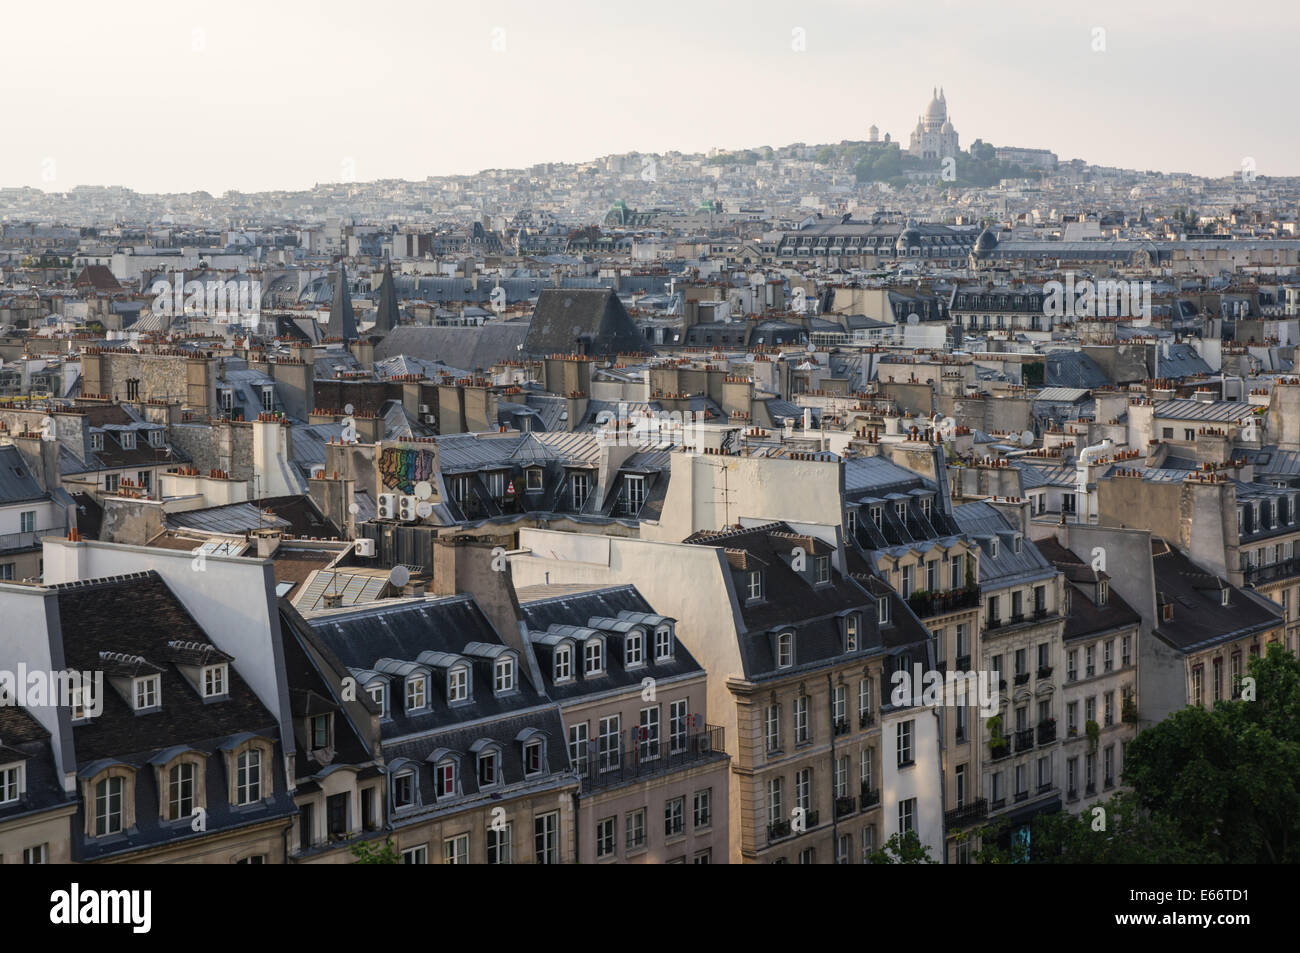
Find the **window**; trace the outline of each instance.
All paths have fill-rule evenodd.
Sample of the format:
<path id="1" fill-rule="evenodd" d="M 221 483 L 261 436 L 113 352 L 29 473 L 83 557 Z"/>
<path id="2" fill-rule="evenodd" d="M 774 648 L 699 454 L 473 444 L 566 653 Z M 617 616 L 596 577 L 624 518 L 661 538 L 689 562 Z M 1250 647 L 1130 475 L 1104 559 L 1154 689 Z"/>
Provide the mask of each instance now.
<path id="1" fill-rule="evenodd" d="M 964 556 L 960 555 L 952 556 L 950 563 L 950 588 L 955 589 L 964 588 L 966 584 L 964 565 Z"/>
<path id="2" fill-rule="evenodd" d="M 896 728 L 897 750 L 897 766 L 904 767 L 914 763 L 913 742 L 913 720 L 906 720 L 898 723 Z"/>
<path id="3" fill-rule="evenodd" d="M 1102 580 L 1098 582 L 1097 591 L 1098 595 L 1097 602 L 1098 606 L 1105 606 L 1108 601 L 1108 596 L 1109 586 L 1107 580 Z"/>
<path id="4" fill-rule="evenodd" d="M 685 797 L 676 797 L 665 802 L 665 821 L 664 828 L 665 838 L 680 835 L 684 832 L 684 819 Z"/>
<path id="5" fill-rule="evenodd" d="M 19 763 L 0 769 L 0 804 L 7 804 L 17 802 L 24 792 L 24 781 L 25 773 L 23 764 Z"/>
<path id="6" fill-rule="evenodd" d="M 494 689 L 496 694 L 503 694 L 513 691 L 515 687 L 515 665 L 514 658 L 510 656 L 505 656 L 496 660 L 494 667 Z"/>
<path id="7" fill-rule="evenodd" d="M 537 864 L 555 864 L 559 863 L 558 848 L 559 816 L 558 812 L 552 812 L 536 817 L 534 822 L 535 842 L 535 859 Z"/>
<path id="8" fill-rule="evenodd" d="M 160 706 L 160 676 L 154 675 L 135 679 L 135 710 L 141 711 Z"/>
<path id="9" fill-rule="evenodd" d="M 367 686 L 367 692 L 379 708 L 381 719 L 387 717 L 386 700 L 386 687 L 383 683 Z"/>
<path id="10" fill-rule="evenodd" d="M 104 438 L 102 432 L 92 432 L 90 436 L 91 451 L 104 451 Z"/>
<path id="11" fill-rule="evenodd" d="M 425 676 L 412 676 L 406 680 L 406 708 L 408 712 L 425 708 L 428 702 L 427 693 L 427 684 Z"/>
<path id="12" fill-rule="evenodd" d="M 610 816 L 597 821 L 595 837 L 596 843 L 596 854 L 597 858 L 613 855 L 616 850 L 616 833 L 615 828 L 617 816 Z"/>
<path id="13" fill-rule="evenodd" d="M 617 769 L 620 765 L 620 753 L 619 739 L 621 728 L 621 715 L 614 715 L 601 718 L 599 726 L 598 743 L 598 770 L 603 771 Z"/>
<path id="14" fill-rule="evenodd" d="M 770 753 L 781 751 L 780 736 L 780 706 L 774 704 L 766 707 L 764 716 L 765 728 L 766 750 Z"/>
<path id="15" fill-rule="evenodd" d="M 711 809 L 711 788 L 695 791 L 693 809 L 693 826 L 697 829 L 710 827 L 712 818 Z"/>
<path id="16" fill-rule="evenodd" d="M 912 595 L 913 589 L 913 565 L 906 565 L 901 568 L 901 582 L 900 593 L 905 600 Z"/>
<path id="17" fill-rule="evenodd" d="M 1096 667 L 1095 663 L 1096 653 L 1096 644 L 1085 647 L 1085 676 L 1091 678 L 1096 674 Z"/>
<path id="18" fill-rule="evenodd" d="M 275 393 L 274 388 L 270 386 L 264 386 L 261 391 L 263 411 L 270 412 L 274 411 L 275 407 L 274 397 Z M 158 431 L 151 432 L 151 438 L 153 433 L 161 433 Z"/>
<path id="19" fill-rule="evenodd" d="M 898 801 L 898 822 L 900 834 L 915 830 L 916 798 L 910 798 Z"/>
<path id="20" fill-rule="evenodd" d="M 1078 649 L 1072 649 L 1067 654 L 1067 681 L 1073 682 L 1077 679 Z"/>
<path id="21" fill-rule="evenodd" d="M 574 473 L 571 478 L 571 483 L 572 505 L 574 510 L 581 510 L 588 496 L 589 490 L 589 478 L 587 474 L 583 473 Z"/>
<path id="22" fill-rule="evenodd" d="M 783 779 L 778 777 L 769 779 L 768 804 L 768 819 L 769 825 L 784 821 L 783 800 Z"/>
<path id="23" fill-rule="evenodd" d="M 101 836 L 121 832 L 123 824 L 123 799 L 124 779 L 120 777 L 106 777 L 95 785 L 95 836 Z"/>
<path id="24" fill-rule="evenodd" d="M 127 450 L 133 450 L 136 446 L 136 440 L 134 432 L 124 431 L 119 434 L 122 449 Z"/>
<path id="25" fill-rule="evenodd" d="M 457 763 L 451 759 L 444 759 L 437 764 L 435 772 L 435 797 L 442 797 L 454 796 L 457 791 Z"/>
<path id="26" fill-rule="evenodd" d="M 47 844 L 43 843 L 34 847 L 24 848 L 23 853 L 23 863 L 28 865 L 43 864 L 48 864 L 48 855 Z"/>
<path id="27" fill-rule="evenodd" d="M 479 753 L 477 758 L 478 782 L 480 788 L 495 786 L 500 779 L 499 768 L 499 751 L 495 749 L 489 749 Z"/>
<path id="28" fill-rule="evenodd" d="M 810 742 L 808 714 L 809 700 L 807 696 L 795 697 L 793 704 L 795 740 L 795 744 L 804 744 Z"/>
<path id="29" fill-rule="evenodd" d="M 859 681 L 858 702 L 859 714 L 860 723 L 873 714 L 871 700 L 871 680 L 868 678 L 864 678 Z"/>
<path id="30" fill-rule="evenodd" d="M 419 846 L 402 850 L 401 855 L 403 864 L 428 864 L 427 844 Z"/>
<path id="31" fill-rule="evenodd" d="M 762 575 L 761 571 L 752 571 L 748 573 L 748 600 L 762 599 Z"/>
<path id="32" fill-rule="evenodd" d="M 1109 691 L 1104 694 L 1104 726 L 1110 726 L 1114 724 L 1114 691 Z"/>
<path id="33" fill-rule="evenodd" d="M 195 782 L 196 768 L 192 762 L 181 762 L 171 767 L 168 773 L 168 820 L 179 820 L 191 817 L 194 813 L 195 805 Z"/>
<path id="34" fill-rule="evenodd" d="M 845 523 L 847 531 L 851 535 L 856 534 L 857 522 L 857 510 L 854 508 L 847 508 L 845 516 Z"/>
<path id="35" fill-rule="evenodd" d="M 805 768 L 795 772 L 795 807 L 807 813 L 812 810 L 812 795 L 811 788 L 812 772 L 811 768 Z"/>
<path id="36" fill-rule="evenodd" d="M 541 741 L 531 741 L 525 744 L 523 752 L 523 764 L 525 777 L 530 777 L 542 772 L 542 758 L 543 750 Z"/>
<path id="37" fill-rule="evenodd" d="M 227 665 L 208 666 L 203 669 L 203 695 L 208 698 L 226 695 Z"/>
<path id="38" fill-rule="evenodd" d="M 495 499 L 499 500 L 505 497 L 507 472 L 503 471 L 487 473 L 486 482 L 489 495 Z"/>
<path id="39" fill-rule="evenodd" d="M 880 625 L 886 625 L 890 623 L 890 604 L 887 596 L 881 596 L 878 601 L 878 620 Z"/>
<path id="40" fill-rule="evenodd" d="M 394 777 L 393 790 L 393 799 L 394 807 L 399 809 L 412 806 L 414 802 L 414 773 L 409 770 L 398 774 Z"/>
<path id="41" fill-rule="evenodd" d="M 262 750 L 257 748 L 248 748 L 237 755 L 236 788 L 236 803 L 240 805 L 251 804 L 262 799 Z"/>
<path id="42" fill-rule="evenodd" d="M 641 476 L 629 476 L 625 477 L 624 498 L 625 516 L 636 516 L 643 504 L 646 496 L 645 479 Z"/>
<path id="43" fill-rule="evenodd" d="M 603 653 L 604 645 L 603 640 L 596 638 L 590 638 L 584 645 L 584 674 L 588 676 L 601 674 L 603 670 Z"/>
<path id="44" fill-rule="evenodd" d="M 646 814 L 644 809 L 638 809 L 625 814 L 625 849 L 629 850 L 644 847 L 646 838 Z"/>
<path id="45" fill-rule="evenodd" d="M 1198 666 L 1192 670 L 1192 704 L 1199 706 L 1203 706 L 1202 668 Z"/>
<path id="46" fill-rule="evenodd" d="M 675 754 L 687 751 L 687 735 L 689 726 L 688 699 L 680 699 L 670 703 L 670 753 Z"/>
<path id="47" fill-rule="evenodd" d="M 1071 701 L 1066 705 L 1067 719 L 1067 735 L 1072 736 L 1076 735 L 1078 730 L 1078 701 Z"/>
<path id="48" fill-rule="evenodd" d="M 861 838 L 861 854 L 863 863 L 868 863 L 870 855 L 874 850 L 875 833 L 874 826 L 869 826 L 864 827 Z"/>
<path id="49" fill-rule="evenodd" d="M 461 834 L 444 840 L 444 863 L 451 864 L 468 864 L 469 834 Z"/>
<path id="50" fill-rule="evenodd" d="M 817 556 L 814 561 L 815 571 L 815 584 L 820 585 L 829 583 L 830 579 L 830 561 L 829 556 Z"/>
<path id="51" fill-rule="evenodd" d="M 640 710 L 638 739 L 639 743 L 639 754 L 642 761 L 653 760 L 659 758 L 660 732 L 660 706 L 655 705 Z"/>
<path id="52" fill-rule="evenodd" d="M 627 634 L 624 645 L 625 657 L 625 667 L 634 667 L 644 664 L 644 640 L 640 631 L 634 630 Z"/>
<path id="53" fill-rule="evenodd" d="M 851 614 L 845 618 L 845 648 L 846 652 L 852 652 L 857 650 L 858 632 L 858 616 L 855 614 Z"/>
<path id="54" fill-rule="evenodd" d="M 526 490 L 531 492 L 542 490 L 543 486 L 543 471 L 539 468 L 530 468 L 525 471 L 526 477 Z"/>
<path id="55" fill-rule="evenodd" d="M 25 511 L 20 513 L 20 532 L 35 532 L 36 511 Z"/>
<path id="56" fill-rule="evenodd" d="M 495 829 L 490 825 L 486 834 L 487 845 L 487 864 L 511 864 L 512 823 L 504 823 L 500 830 Z"/>
<path id="57" fill-rule="evenodd" d="M 672 639 L 671 630 L 665 626 L 658 629 L 655 634 L 655 657 L 656 661 L 661 661 L 671 659 L 672 655 Z"/>
<path id="58" fill-rule="evenodd" d="M 781 632 L 777 638 L 777 664 L 778 668 L 787 668 L 793 665 L 793 632 Z"/>
<path id="59" fill-rule="evenodd" d="M 1113 661 L 1114 639 L 1103 642 L 1103 672 L 1110 672 L 1113 668 Z"/>
<path id="60" fill-rule="evenodd" d="M 567 681 L 572 678 L 572 653 L 569 645 L 561 645 L 556 647 L 553 661 L 554 679 L 557 683 Z"/>
<path id="61" fill-rule="evenodd" d="M 106 492 L 115 492 L 119 489 L 120 481 L 120 474 L 111 473 L 105 475 L 105 488 Z"/>
<path id="62" fill-rule="evenodd" d="M 455 666 L 448 672 L 448 699 L 451 704 L 468 700 L 468 669 L 463 666 Z"/>
<path id="63" fill-rule="evenodd" d="M 589 766 L 588 737 L 588 725 L 585 721 L 569 725 L 569 749 L 570 759 L 579 777 L 587 776 Z"/>

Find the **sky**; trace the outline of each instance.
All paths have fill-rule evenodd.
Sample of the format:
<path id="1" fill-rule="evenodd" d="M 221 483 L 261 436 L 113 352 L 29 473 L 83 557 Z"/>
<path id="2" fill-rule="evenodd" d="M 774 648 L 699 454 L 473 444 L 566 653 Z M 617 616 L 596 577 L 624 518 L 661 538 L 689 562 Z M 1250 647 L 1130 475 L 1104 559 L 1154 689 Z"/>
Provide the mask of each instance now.
<path id="1" fill-rule="evenodd" d="M 686 152 L 865 139 L 872 123 L 904 141 L 940 84 L 964 149 L 973 141 L 1038 148 L 1101 165 L 1211 175 L 1238 173 L 1248 159 L 1260 175 L 1300 175 L 1300 129 L 1282 104 L 1294 81 L 1287 41 L 1300 29 L 1300 3 L 1276 0 L 1237 6 L 1196 0 L 1098 0 L 1068 5 L 1032 0 L 492 0 L 466 4 L 445 1 L 145 0 L 46 3 L 9 0 L 0 10 L 0 185 L 62 191 L 77 185 L 122 185 L 144 192 L 306 189 L 316 183 L 435 176 L 583 160 L 621 152 Z"/>

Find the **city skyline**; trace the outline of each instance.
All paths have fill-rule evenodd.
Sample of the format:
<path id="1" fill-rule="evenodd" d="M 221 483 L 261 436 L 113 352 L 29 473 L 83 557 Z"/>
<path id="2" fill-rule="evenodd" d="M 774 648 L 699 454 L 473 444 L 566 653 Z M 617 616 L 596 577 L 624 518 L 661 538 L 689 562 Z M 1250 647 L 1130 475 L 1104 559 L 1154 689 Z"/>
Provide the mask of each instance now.
<path id="1" fill-rule="evenodd" d="M 872 123 L 904 144 L 932 87 L 943 86 L 962 141 L 1044 149 L 1096 165 L 1216 177 L 1238 172 L 1249 159 L 1259 175 L 1296 175 L 1295 134 L 1276 123 L 1268 92 L 1285 81 L 1283 64 L 1257 55 L 1245 36 L 1217 32 L 1207 3 L 1145 11 L 1107 2 L 1067 15 L 1010 2 L 998 17 L 947 2 L 893 9 L 838 1 L 801 11 L 761 2 L 739 17 L 734 6 L 660 5 L 649 23 L 631 13 L 579 2 L 558 15 L 507 2 L 474 13 L 401 7 L 377 11 L 371 30 L 351 22 L 350 9 L 327 1 L 306 12 L 238 6 L 220 19 L 192 4 L 146 5 L 144 15 L 121 22 L 105 11 L 84 7 L 60 27 L 41 9 L 9 14 L 16 35 L 60 29 L 63 58 L 53 63 L 37 46 L 16 47 L 0 70 L 14 96 L 7 114 L 11 130 L 42 128 L 42 136 L 16 137 L 0 160 L 0 185 L 63 192 L 77 185 L 122 186 L 144 193 L 304 190 L 316 183 L 438 177 L 588 160 L 611 154 L 684 152 L 865 140 Z M 1132 117 L 1142 85 L 1176 81 L 1180 95 Z M 1216 68 L 1163 77 L 1152 65 L 1209 60 Z M 1275 12 L 1280 31 L 1300 14 L 1279 5 Z M 1205 128 L 1208 115 L 1216 133 L 1189 141 L 1185 130 Z M 103 49 L 121 52 L 106 82 Z M 309 24 L 312 43 L 294 44 Z"/>

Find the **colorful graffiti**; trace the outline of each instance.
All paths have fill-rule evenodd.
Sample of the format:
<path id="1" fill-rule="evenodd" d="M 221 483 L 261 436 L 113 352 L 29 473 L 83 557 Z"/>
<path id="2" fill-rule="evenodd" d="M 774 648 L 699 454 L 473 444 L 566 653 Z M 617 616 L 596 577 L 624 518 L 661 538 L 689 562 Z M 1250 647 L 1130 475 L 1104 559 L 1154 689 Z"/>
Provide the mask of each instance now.
<path id="1" fill-rule="evenodd" d="M 433 481 L 436 459 L 434 451 L 424 449 L 390 448 L 383 449 L 379 463 L 381 483 L 384 490 L 410 494 L 414 492 L 415 483 L 422 481 Z"/>

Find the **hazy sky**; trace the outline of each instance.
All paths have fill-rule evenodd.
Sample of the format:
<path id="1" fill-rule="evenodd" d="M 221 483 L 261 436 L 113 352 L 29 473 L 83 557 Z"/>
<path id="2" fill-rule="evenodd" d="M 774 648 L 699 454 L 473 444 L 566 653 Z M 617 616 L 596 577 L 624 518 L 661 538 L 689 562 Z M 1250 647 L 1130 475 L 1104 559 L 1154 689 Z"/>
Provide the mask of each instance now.
<path id="1" fill-rule="evenodd" d="M 1044 0 L 736 0 L 486 0 L 475 4 L 386 0 L 347 2 L 133 0 L 123 3 L 6 1 L 0 11 L 0 186 L 29 185 L 55 191 L 81 184 L 125 185 L 145 192 L 309 187 L 316 182 L 453 174 L 634 151 L 686 151 L 864 138 L 872 121 L 904 142 L 935 85 L 943 85 L 963 149 L 976 137 L 996 144 L 1047 148 L 1099 164 L 1215 175 L 1236 172 L 1250 156 L 1260 174 L 1300 175 L 1300 133 L 1287 105 L 1294 82 L 1290 45 L 1300 26 L 1300 5 L 1291 0 L 1244 4 L 1094 0 L 1069 6 Z M 1104 30 L 1104 51 L 1094 51 L 1096 27 Z"/>

